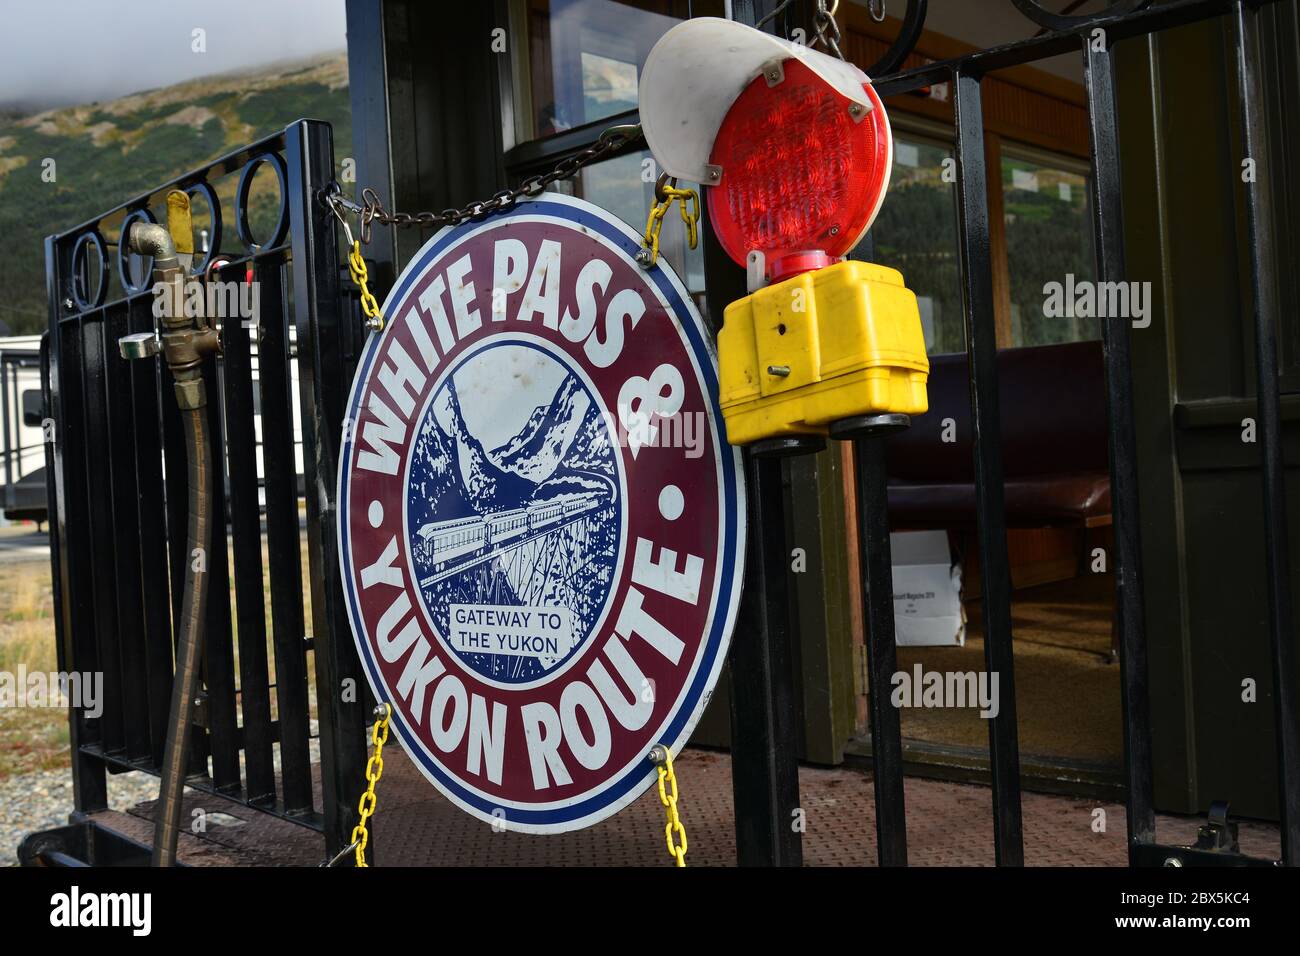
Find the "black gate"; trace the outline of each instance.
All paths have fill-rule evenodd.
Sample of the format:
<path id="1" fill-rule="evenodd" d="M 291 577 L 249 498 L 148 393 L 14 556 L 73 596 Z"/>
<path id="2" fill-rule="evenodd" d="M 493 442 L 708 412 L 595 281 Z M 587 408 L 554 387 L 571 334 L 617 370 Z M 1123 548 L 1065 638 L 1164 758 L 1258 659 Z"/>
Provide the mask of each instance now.
<path id="1" fill-rule="evenodd" d="M 364 766 L 365 692 L 343 609 L 334 539 L 334 481 L 345 394 L 364 333 L 356 301 L 341 288 L 334 223 L 319 193 L 333 176 L 329 127 L 305 121 L 171 183 L 221 205 L 210 182 L 268 163 L 280 178 L 282 201 L 275 234 L 260 244 L 248 232 L 247 191 L 238 190 L 234 222 L 249 251 L 220 269 L 221 276 L 241 278 L 249 266 L 262 288 L 262 318 L 256 327 L 269 588 L 263 588 L 249 329 L 226 326 L 220 399 L 210 404 L 212 434 L 224 436 L 224 487 L 214 487 L 218 518 L 195 765 L 210 790 L 325 831 L 330 851 L 341 848 L 354 821 L 350 802 Z M 103 670 L 107 705 L 99 720 L 76 715 L 71 726 L 78 811 L 105 806 L 104 772 L 157 768 L 171 683 L 173 605 L 184 567 L 184 455 L 175 405 L 164 400 L 159 362 L 127 363 L 116 354 L 119 336 L 154 328 L 148 284 L 119 245 L 124 225 L 157 203 L 167 186 L 47 241 L 50 323 L 50 388 L 56 428 L 51 496 L 61 670 Z M 969 374 L 987 669 L 1000 676 L 1001 708 L 989 725 L 996 857 L 1003 866 L 1023 863 L 1020 787 L 986 180 L 981 83 L 988 72 L 1072 52 L 1084 61 L 1094 177 L 1091 209 L 1099 281 L 1125 279 L 1112 49 L 1115 42 L 1222 15 L 1234 21 L 1244 156 L 1262 149 L 1263 119 L 1258 61 L 1260 4 L 1235 0 L 1122 0 L 1104 14 L 1080 17 L 1049 15 L 1030 0 L 1010 0 L 1044 29 L 1030 39 L 897 73 L 925 25 L 926 0 L 909 0 L 899 39 L 871 72 L 882 96 L 950 82 L 955 104 L 961 268 Z M 800 834 L 789 824 L 798 800 L 796 722 L 792 687 L 783 455 L 813 450 L 797 443 L 748 452 L 750 546 L 738 639 L 733 642 L 733 771 L 739 862 L 788 865 L 801 863 Z M 1106 371 L 1131 863 L 1269 862 L 1156 845 L 1128 320 L 1115 316 L 1102 327 Z M 1291 864 L 1300 845 L 1300 773 L 1280 426 L 1270 209 L 1258 183 L 1245 189 L 1252 286 L 1284 861 Z M 895 652 L 885 476 L 886 431 L 876 428 L 844 436 L 855 443 L 870 688 L 879 861 L 890 866 L 908 862 L 899 715 L 888 703 Z M 507 152 L 505 170 L 515 181 L 592 145 L 604 127 L 636 120 L 634 112 Z M 290 369 L 296 360 L 301 388 L 309 582 L 300 573 L 301 526 L 294 483 Z M 776 30 L 811 29 L 811 4 L 735 1 L 735 16 Z M 709 242 L 705 264 L 712 316 L 745 292 L 743 275 Z M 313 658 L 323 787 L 313 796 L 308 670 Z M 229 519 L 235 603 L 227 601 L 226 523 Z M 264 595 L 268 595 L 275 679 L 268 664 Z M 855 255 L 870 258 L 870 238 Z"/>
<path id="2" fill-rule="evenodd" d="M 1011 580 L 1007 546 L 981 82 L 990 72 L 1073 52 L 1083 59 L 1093 172 L 1091 206 L 1098 281 L 1125 281 L 1113 44 L 1221 15 L 1233 21 L 1243 157 L 1261 156 L 1265 148 L 1264 99 L 1260 75 L 1261 10 L 1269 1 L 1223 0 L 1120 0 L 1100 14 L 1073 16 L 1048 13 L 1034 0 L 1009 0 L 1042 29 L 1032 38 L 899 72 L 924 28 L 927 0 L 908 0 L 899 35 L 882 60 L 868 70 L 882 98 L 948 82 L 954 101 L 960 265 L 971 412 L 986 668 L 999 676 L 1001 710 L 988 722 L 995 850 L 998 865 L 1024 864 L 1011 622 Z M 819 450 L 818 442 L 748 453 L 751 549 L 740 625 L 748 631 L 733 647 L 733 768 L 740 862 L 800 864 L 800 837 L 789 825 L 791 809 L 798 806 L 797 727 L 790 665 L 789 584 L 780 456 Z M 1133 401 L 1127 316 L 1102 319 L 1111 481 L 1116 544 L 1114 560 L 1123 707 L 1129 861 L 1133 865 L 1273 865 L 1273 861 L 1158 844 L 1156 836 Z M 1296 667 L 1282 457 L 1271 209 L 1261 184 L 1243 176 L 1254 326 L 1283 864 L 1292 865 L 1300 848 L 1300 737 L 1295 700 Z M 900 720 L 889 698 L 896 665 L 885 463 L 889 422 L 843 434 L 854 444 L 862 573 L 879 864 L 906 865 L 907 850 Z M 716 249 L 707 275 L 712 314 L 745 292 L 742 279 Z M 799 27 L 813 36 L 812 3 L 779 4 L 774 22 L 786 36 Z M 737 16 L 754 24 L 771 4 L 740 3 Z M 852 257 L 871 259 L 870 234 Z"/>
<path id="3" fill-rule="evenodd" d="M 354 822 L 353 800 L 365 761 L 366 690 L 343 613 L 333 529 L 335 466 L 346 392 L 364 332 L 355 298 L 342 292 L 334 220 L 318 194 L 334 178 L 331 130 L 324 122 L 302 121 L 46 241 L 50 311 L 49 388 L 55 431 L 50 506 L 60 670 L 104 673 L 104 710 L 97 719 L 75 710 L 71 723 L 75 809 L 86 814 L 106 807 L 105 771 L 158 770 L 172 685 L 174 632 L 186 562 L 187 472 L 179 414 L 161 358 L 128 362 L 119 355 L 117 342 L 125 334 L 155 330 L 150 262 L 130 255 L 123 240 L 131 223 L 165 217 L 164 197 L 170 189 L 184 189 L 207 214 L 208 250 L 196 255 L 191 274 L 258 284 L 259 316 L 223 323 L 221 357 L 207 359 L 209 432 L 213 437 L 213 538 L 209 554 L 209 599 L 190 784 L 325 832 L 330 847 L 343 846 Z M 254 235 L 249 195 L 259 169 L 274 174 L 280 196 L 264 235 Z M 294 390 L 300 393 L 305 514 L 301 512 L 295 452 Z M 319 741 L 320 793 L 313 788 L 313 749 Z"/>

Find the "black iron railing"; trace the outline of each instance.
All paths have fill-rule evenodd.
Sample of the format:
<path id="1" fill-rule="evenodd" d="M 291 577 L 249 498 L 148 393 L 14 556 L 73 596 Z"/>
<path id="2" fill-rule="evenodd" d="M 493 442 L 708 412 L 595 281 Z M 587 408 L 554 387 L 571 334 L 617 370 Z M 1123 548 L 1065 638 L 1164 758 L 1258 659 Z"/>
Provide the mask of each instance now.
<path id="1" fill-rule="evenodd" d="M 333 217 L 317 196 L 334 175 L 330 127 L 304 121 L 219 159 L 46 241 L 50 312 L 48 388 L 55 431 L 50 505 L 60 669 L 104 673 L 104 710 L 97 718 L 74 709 L 71 722 L 76 811 L 89 813 L 105 807 L 105 771 L 158 770 L 172 685 L 174 623 L 186 563 L 186 466 L 178 411 L 161 360 L 128 362 L 117 353 L 120 336 L 155 329 L 149 263 L 129 254 L 123 238 L 133 221 L 157 221 L 168 189 L 184 189 L 207 211 L 209 249 L 196 255 L 191 273 L 223 281 L 257 283 L 259 315 L 230 317 L 222 324 L 222 355 L 207 359 L 209 429 L 213 439 L 213 538 L 207 559 L 209 591 L 201 691 L 191 764 L 192 784 L 327 832 L 331 846 L 343 846 L 352 824 L 352 792 L 364 766 L 366 692 L 341 610 L 334 536 L 319 529 L 333 527 L 332 491 L 345 391 L 364 333 L 353 297 L 342 292 Z M 280 197 L 263 235 L 255 235 L 250 199 L 258 170 L 273 172 Z M 309 671 L 314 666 L 323 794 L 314 795 Z M 295 367 L 300 398 L 306 536 L 295 456 L 294 391 Z M 223 215 L 223 195 L 234 199 Z"/>
<path id="2" fill-rule="evenodd" d="M 905 93 L 933 83 L 952 82 L 956 126 L 961 259 L 973 420 L 979 539 L 984 578 L 983 606 L 987 667 L 1000 675 L 1002 709 L 989 728 L 998 862 L 1013 864 L 1023 862 L 1009 606 L 1010 600 L 999 442 L 993 306 L 980 81 L 988 72 L 1069 53 L 1082 56 L 1089 118 L 1094 243 L 1099 282 L 1119 282 L 1125 278 L 1117 119 L 1112 52 L 1115 42 L 1214 17 L 1229 16 L 1233 20 L 1246 157 L 1262 144 L 1263 101 L 1256 67 L 1259 44 L 1258 4 L 1231 0 L 1181 0 L 1152 6 L 1148 0 L 1126 0 L 1097 15 L 1070 17 L 1047 13 L 1031 0 L 1014 0 L 1015 6 L 1045 29 L 1030 39 L 875 79 L 881 96 Z M 1162 863 L 1179 852 L 1156 844 L 1151 736 L 1138 503 L 1137 458 L 1127 316 L 1114 316 L 1101 320 L 1106 373 L 1118 619 L 1128 801 L 1127 822 L 1131 863 Z M 1256 360 L 1277 727 L 1283 862 L 1292 864 L 1300 847 L 1300 752 L 1295 701 L 1294 629 L 1287 586 L 1289 577 L 1276 352 L 1277 321 L 1269 278 L 1272 268 L 1270 211 L 1256 182 L 1245 182 L 1257 356 Z M 871 674 L 871 695 L 888 694 L 888 674 Z M 925 3 L 911 0 L 906 18 L 923 20 Z M 877 763 L 876 773 L 901 774 L 901 768 Z"/>
<path id="3" fill-rule="evenodd" d="M 218 538 L 212 556 L 203 728 L 196 732 L 195 766 L 209 789 L 326 831 L 331 852 L 344 844 L 352 821 L 350 798 L 364 763 L 365 694 L 343 609 L 334 539 L 334 477 L 345 395 L 363 333 L 356 303 L 340 288 L 334 222 L 317 195 L 333 175 L 329 127 L 305 121 L 168 184 L 201 192 L 218 208 L 218 192 L 202 186 L 266 161 L 281 176 L 282 202 L 273 240 L 259 246 L 247 232 L 247 192 L 237 190 L 235 220 L 247 246 L 219 275 L 238 279 L 249 265 L 262 286 L 257 345 L 263 438 L 270 629 L 265 626 L 249 329 L 226 326 L 220 400 L 210 403 L 213 434 L 223 435 L 225 488 L 216 483 Z M 104 771 L 156 768 L 171 681 L 173 593 L 184 569 L 184 462 L 177 418 L 157 362 L 128 364 L 116 355 L 119 336 L 153 328 L 148 283 L 127 257 L 107 255 L 126 220 L 156 204 L 165 186 L 46 242 L 50 299 L 49 390 L 56 425 L 51 506 L 61 669 L 104 671 L 107 708 L 98 720 L 74 713 L 72 728 L 77 809 L 90 812 L 105 805 Z M 1118 41 L 1220 16 L 1233 20 L 1246 155 L 1262 143 L 1258 4 L 1232 0 L 1126 0 L 1087 18 L 1051 16 L 1030 0 L 1011 1 L 1044 30 L 1029 39 L 898 72 L 925 26 L 926 0 L 909 0 L 898 39 L 871 72 L 883 97 L 950 82 L 955 110 L 960 259 L 971 400 L 986 667 L 999 675 L 1000 710 L 989 726 L 996 857 L 1003 866 L 1023 863 L 1020 786 L 986 178 L 982 81 L 992 71 L 1069 53 L 1083 58 L 1093 168 L 1091 209 L 1099 281 L 1125 279 L 1112 47 Z M 745 594 L 732 654 L 733 781 L 741 863 L 799 864 L 797 736 L 789 604 L 786 455 L 816 451 L 824 443 L 794 441 L 752 450 L 746 455 L 750 535 Z M 1103 320 L 1131 863 L 1200 862 L 1196 854 L 1156 843 L 1128 318 Z M 1245 187 L 1254 322 L 1284 860 L 1291 864 L 1300 845 L 1300 776 L 1279 405 L 1270 209 L 1256 182 Z M 839 431 L 854 443 L 880 863 L 908 862 L 899 715 L 888 703 L 895 662 L 885 466 L 889 421 Z M 290 330 L 296 330 L 303 430 L 311 618 L 309 638 L 299 560 L 303 533 L 293 478 Z M 506 152 L 505 169 L 516 179 L 591 145 L 605 126 L 636 119 L 631 113 Z M 707 239 L 705 257 L 711 317 L 745 293 L 743 274 Z M 324 795 L 313 797 L 308 722 L 308 667 L 314 657 Z M 807 19 L 809 4 L 795 3 L 768 27 L 783 32 Z M 736 0 L 735 16 L 751 23 L 774 5 Z M 225 546 L 227 519 L 234 562 L 232 611 Z M 855 255 L 870 257 L 870 237 Z"/>
<path id="4" fill-rule="evenodd" d="M 1011 583 L 1006 531 L 982 93 L 984 78 L 995 71 L 1070 54 L 1083 60 L 1093 173 L 1091 209 L 1098 282 L 1120 282 L 1125 276 L 1113 49 L 1117 42 L 1219 17 L 1234 20 L 1242 119 L 1248 135 L 1247 156 L 1262 143 L 1263 108 L 1257 72 L 1260 9 L 1271 0 L 1119 0 L 1098 14 L 1052 14 L 1033 0 L 1008 0 L 1040 29 L 1031 38 L 900 71 L 926 27 L 927 0 L 907 0 L 896 39 L 868 73 L 885 98 L 948 82 L 953 89 L 962 288 L 969 373 L 986 666 L 999 677 L 1000 712 L 989 723 L 995 854 L 1000 865 L 1020 865 L 1024 859 L 1011 619 Z M 792 672 L 791 594 L 786 564 L 789 467 L 783 456 L 817 452 L 823 443 L 794 441 L 748 451 L 746 457 L 751 544 L 738 631 L 730 653 L 733 785 L 739 862 L 796 866 L 802 859 L 799 834 L 789 824 L 798 800 L 799 729 Z M 1151 734 L 1139 525 L 1137 459 L 1127 317 L 1116 316 L 1102 321 L 1107 404 L 1124 731 L 1129 862 L 1253 862 L 1237 855 L 1206 857 L 1156 843 Z M 1300 760 L 1294 685 L 1294 625 L 1286 589 L 1289 570 L 1282 470 L 1276 346 L 1276 310 L 1266 276 L 1272 268 L 1270 210 L 1255 182 L 1245 184 L 1255 320 L 1270 601 L 1284 862 L 1293 863 L 1300 846 Z M 854 442 L 869 693 L 879 861 L 887 866 L 908 862 L 899 713 L 888 703 L 895 661 L 885 465 L 887 427 L 842 430 Z M 637 122 L 635 110 L 515 147 L 503 155 L 507 174 L 516 181 L 589 147 L 609 125 Z M 727 303 L 746 295 L 744 277 L 704 231 L 709 319 L 717 324 Z M 733 17 L 751 25 L 780 7 L 764 28 L 788 36 L 797 27 L 810 36 L 812 2 L 734 0 Z M 871 235 L 852 257 L 871 258 Z"/>

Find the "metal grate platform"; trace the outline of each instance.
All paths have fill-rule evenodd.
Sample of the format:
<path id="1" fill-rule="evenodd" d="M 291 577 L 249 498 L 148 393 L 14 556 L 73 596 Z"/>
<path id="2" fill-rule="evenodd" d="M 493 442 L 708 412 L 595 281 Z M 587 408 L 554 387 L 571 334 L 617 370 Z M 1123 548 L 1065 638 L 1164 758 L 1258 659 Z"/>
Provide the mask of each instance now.
<path id="1" fill-rule="evenodd" d="M 591 828 L 554 837 L 498 832 L 460 812 L 432 788 L 398 748 L 387 751 L 374 832 L 379 866 L 671 866 L 664 843 L 662 808 L 653 789 L 615 817 Z M 322 835 L 223 798 L 187 791 L 183 820 L 191 820 L 196 807 L 233 817 L 238 825 L 210 823 L 204 835 L 182 834 L 180 858 L 195 866 L 315 866 L 325 857 Z M 908 813 L 909 858 L 914 865 L 993 865 L 991 794 L 987 787 L 908 777 L 905 790 Z M 811 866 L 873 866 L 876 862 L 874 804 L 870 775 L 856 770 L 801 767 L 799 777 L 806 827 L 803 837 L 804 862 Z M 1026 864 L 1041 866 L 1126 866 L 1124 806 L 1028 792 L 1024 795 Z M 677 761 L 682 813 L 690 839 L 689 865 L 733 866 L 736 856 L 729 755 L 712 751 L 688 750 Z M 92 818 L 144 843 L 151 842 L 151 801 L 124 813 L 105 811 Z M 1241 823 L 1242 852 L 1258 856 L 1277 856 L 1278 836 L 1276 825 Z M 1163 842 L 1194 842 L 1197 819 L 1162 817 L 1158 821 Z M 1092 832 L 1095 808 L 1106 810 L 1106 832 Z"/>

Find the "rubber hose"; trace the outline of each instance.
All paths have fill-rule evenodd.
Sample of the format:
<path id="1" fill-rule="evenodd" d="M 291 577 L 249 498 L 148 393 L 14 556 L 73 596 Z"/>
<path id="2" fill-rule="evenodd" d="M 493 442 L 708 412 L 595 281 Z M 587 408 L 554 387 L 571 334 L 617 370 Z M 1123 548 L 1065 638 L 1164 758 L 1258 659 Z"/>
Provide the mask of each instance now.
<path id="1" fill-rule="evenodd" d="M 209 487 L 209 456 L 205 408 L 181 410 L 187 450 L 189 507 L 187 561 L 172 695 L 167 724 L 158 804 L 155 809 L 155 828 L 153 846 L 153 866 L 168 867 L 175 864 L 191 730 L 192 713 L 202 652 L 203 632 L 207 594 L 207 565 L 210 534 Z"/>

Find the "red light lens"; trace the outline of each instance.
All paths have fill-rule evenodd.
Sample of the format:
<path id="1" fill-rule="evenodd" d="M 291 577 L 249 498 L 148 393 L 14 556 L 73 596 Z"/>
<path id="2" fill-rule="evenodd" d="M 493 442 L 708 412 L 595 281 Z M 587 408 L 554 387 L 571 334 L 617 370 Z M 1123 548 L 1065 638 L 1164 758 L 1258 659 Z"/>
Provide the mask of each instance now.
<path id="1" fill-rule="evenodd" d="M 855 246 L 875 217 L 887 185 L 891 158 L 891 136 L 883 104 L 869 84 L 863 84 L 874 108 L 856 123 L 848 101 L 797 59 L 783 61 L 784 79 L 770 88 L 763 74 L 753 80 L 732 105 L 715 139 L 710 161 L 723 169 L 720 184 L 707 190 L 709 219 L 725 251 L 742 266 L 750 250 L 761 250 L 768 261 L 793 253 L 820 249 L 833 257 L 843 256 Z"/>

